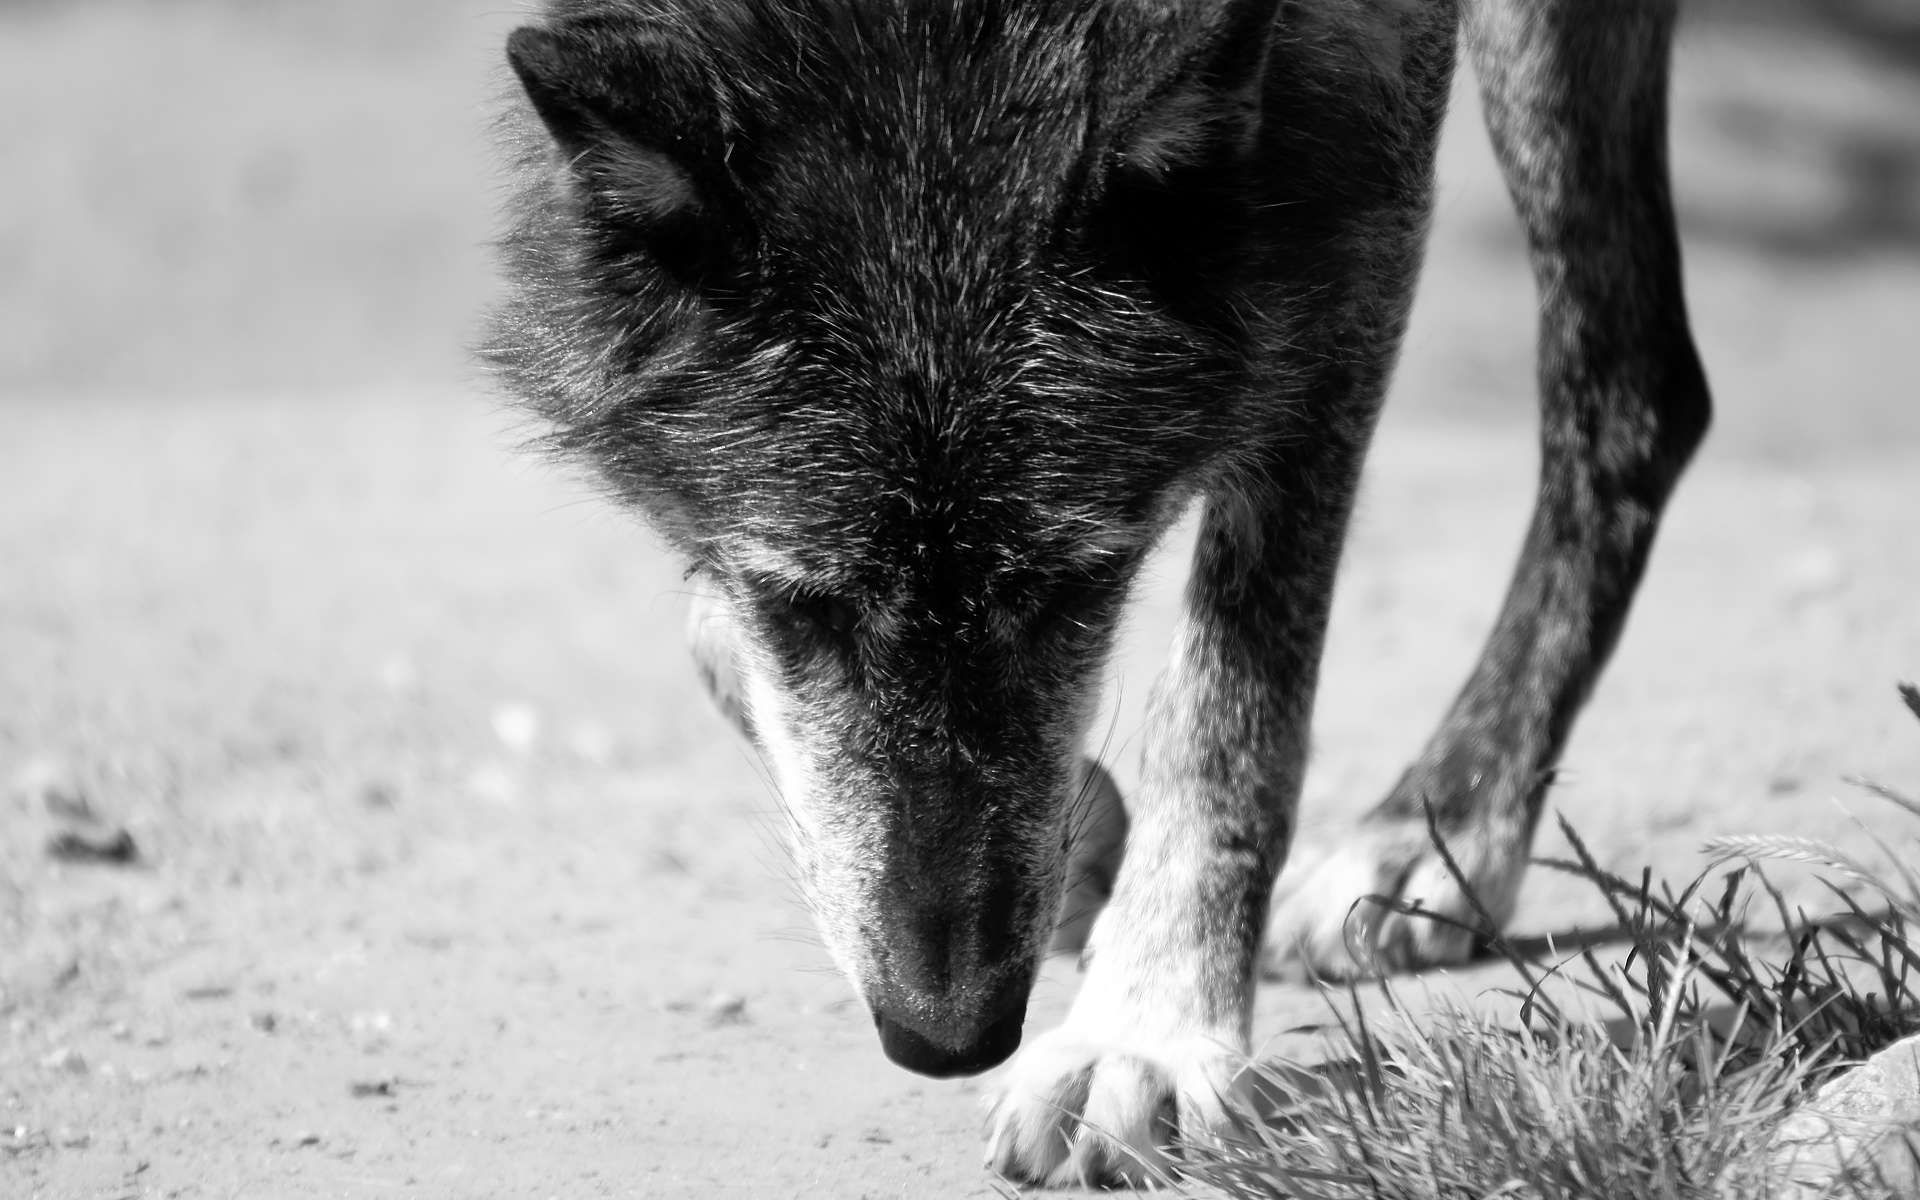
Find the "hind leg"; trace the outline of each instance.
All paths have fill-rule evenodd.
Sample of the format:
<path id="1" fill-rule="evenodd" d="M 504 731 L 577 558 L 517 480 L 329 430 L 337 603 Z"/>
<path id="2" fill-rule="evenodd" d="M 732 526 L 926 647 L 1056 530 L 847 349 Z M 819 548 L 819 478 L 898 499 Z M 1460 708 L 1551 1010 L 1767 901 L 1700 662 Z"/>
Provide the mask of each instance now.
<path id="1" fill-rule="evenodd" d="M 1469 921 L 1475 914 L 1430 843 L 1427 806 L 1481 901 L 1497 921 L 1510 916 L 1551 773 L 1576 717 L 1621 630 L 1666 498 L 1708 424 L 1710 400 L 1688 330 L 1666 163 L 1666 92 L 1673 0 L 1592 4 L 1582 0 L 1481 0 L 1471 6 L 1464 26 L 1502 167 L 1526 227 L 1540 300 L 1539 385 L 1543 420 L 1541 477 L 1535 514 L 1504 606 L 1479 663 L 1425 751 L 1346 847 L 1301 851 L 1278 890 L 1265 966 L 1269 973 L 1347 977 L 1462 960 L 1472 952 L 1471 936 L 1434 922 L 1390 914 L 1361 898 L 1383 894 Z"/>
<path id="2" fill-rule="evenodd" d="M 1049 952 L 1081 954 L 1086 948 L 1095 921 L 1110 899 L 1123 857 L 1129 822 L 1120 793 L 1107 771 L 1091 758 L 1081 759 L 1072 786 L 1072 805 L 1069 818 L 1073 826 L 1072 849 L 1069 856 L 1067 890 Z"/>

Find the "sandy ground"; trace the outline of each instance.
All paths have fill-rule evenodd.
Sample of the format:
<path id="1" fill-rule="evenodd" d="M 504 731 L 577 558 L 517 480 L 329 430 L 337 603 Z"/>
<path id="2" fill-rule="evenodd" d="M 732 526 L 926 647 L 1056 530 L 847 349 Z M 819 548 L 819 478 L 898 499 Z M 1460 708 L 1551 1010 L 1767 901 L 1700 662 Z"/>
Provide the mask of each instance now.
<path id="1" fill-rule="evenodd" d="M 64 772 L 105 826 L 125 826 L 140 850 L 131 866 L 62 862 L 45 851 L 64 817 L 32 786 L 0 799 L 0 1197 L 989 1196 L 997 1184 L 978 1166 L 982 1081 L 935 1083 L 892 1068 L 795 904 L 762 771 L 703 699 L 679 644 L 680 574 L 648 536 L 572 482 L 517 457 L 511 423 L 472 387 L 402 384 L 127 386 L 117 365 L 66 389 L 22 351 L 0 396 L 0 781 Z M 1912 393 L 1920 300 L 1919 92 L 1909 74 L 1864 68 L 1852 49 L 1762 30 L 1710 30 L 1683 46 L 1676 141 L 1697 329 L 1722 408 L 1717 435 L 1677 497 L 1624 645 L 1576 735 L 1553 801 L 1613 867 L 1689 878 L 1717 833 L 1798 832 L 1864 848 L 1870 831 L 1905 839 L 1900 821 L 1840 781 L 1849 772 L 1920 787 L 1920 741 L 1892 686 L 1920 673 L 1920 406 Z M 1464 675 L 1504 588 L 1535 470 L 1528 413 L 1530 291 L 1500 188 L 1468 119 L 1448 146 L 1441 223 L 1397 398 L 1378 443 L 1339 593 L 1307 791 L 1308 830 L 1332 833 L 1390 785 Z M 1162 655 L 1179 579 L 1177 538 L 1144 588 L 1100 730 L 1122 784 L 1133 778 L 1139 708 Z M 1522 932 L 1563 933 L 1604 922 L 1594 898 L 1539 872 L 1524 893 Z M 1275 985 L 1260 1000 L 1262 1038 L 1324 1017 L 1312 993 Z M 1057 1022 L 1075 986 L 1071 964 L 1055 963 L 1034 997 L 1033 1027 Z M 1469 1001 L 1497 978 L 1478 967 L 1415 985 Z"/>

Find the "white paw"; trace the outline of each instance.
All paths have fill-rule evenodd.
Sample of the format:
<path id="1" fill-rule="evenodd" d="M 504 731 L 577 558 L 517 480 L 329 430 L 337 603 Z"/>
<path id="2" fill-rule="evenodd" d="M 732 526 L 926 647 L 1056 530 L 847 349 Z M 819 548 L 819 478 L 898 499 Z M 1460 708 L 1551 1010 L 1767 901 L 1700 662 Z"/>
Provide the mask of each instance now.
<path id="1" fill-rule="evenodd" d="M 1433 846 L 1425 822 L 1364 823 L 1351 841 L 1334 847 L 1296 846 L 1275 892 L 1261 968 L 1268 978 L 1354 979 L 1467 961 L 1473 954 L 1481 916 Z M 1510 917 L 1526 862 L 1524 839 L 1464 836 L 1448 839 L 1448 848 L 1471 884 L 1476 897 L 1498 926 Z M 1400 913 L 1365 898 L 1378 895 L 1440 915 L 1444 921 Z"/>
<path id="2" fill-rule="evenodd" d="M 1079 1039 L 1071 1023 L 1036 1040 L 1016 1058 L 992 1106 L 987 1165 L 1010 1180 L 1052 1187 L 1151 1187 L 1171 1180 L 1176 1145 L 1232 1136 L 1247 1105 L 1246 1057 L 1225 1044 L 1199 1037 L 1105 1045 Z"/>

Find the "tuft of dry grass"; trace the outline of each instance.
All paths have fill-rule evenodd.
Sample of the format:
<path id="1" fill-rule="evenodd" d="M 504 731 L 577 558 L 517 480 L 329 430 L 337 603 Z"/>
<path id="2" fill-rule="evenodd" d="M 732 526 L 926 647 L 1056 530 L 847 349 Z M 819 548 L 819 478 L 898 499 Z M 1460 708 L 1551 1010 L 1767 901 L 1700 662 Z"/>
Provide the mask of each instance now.
<path id="1" fill-rule="evenodd" d="M 1231 1139 L 1183 1147 L 1181 1189 L 1190 1195 L 1317 1200 L 1467 1200 L 1471 1198 L 1738 1200 L 1790 1194 L 1768 1156 L 1774 1131 L 1815 1088 L 1920 1027 L 1914 989 L 1920 961 L 1911 933 L 1920 919 L 1920 873 L 1906 856 L 1880 842 L 1886 865 L 1867 864 L 1822 843 L 1798 838 L 1728 837 L 1709 844 L 1715 863 L 1678 893 L 1645 875 L 1636 883 L 1602 869 L 1571 827 L 1561 822 L 1576 857 L 1539 864 L 1586 879 L 1605 897 L 1629 945 L 1624 960 L 1604 962 L 1590 947 L 1552 963 L 1523 952 L 1484 922 L 1474 931 L 1517 969 L 1525 983 L 1517 1026 L 1456 1009 L 1417 1020 L 1381 985 L 1390 1003 L 1385 1021 L 1367 1022 L 1357 991 L 1330 994 L 1346 1054 L 1317 1071 L 1253 1063 L 1260 1095 L 1281 1098 Z M 1856 886 L 1828 883 L 1842 910 L 1821 919 L 1791 908 L 1761 867 L 1768 859 L 1809 863 Z M 1893 1195 L 1870 1162 L 1852 1163 L 1824 1193 L 1838 1198 Z M 1786 933 L 1784 954 L 1758 954 L 1747 916 L 1756 904 L 1773 909 Z M 1854 781 L 1919 818 L 1920 803 L 1884 785 Z M 1902 684 L 1902 699 L 1920 717 L 1920 691 Z"/>

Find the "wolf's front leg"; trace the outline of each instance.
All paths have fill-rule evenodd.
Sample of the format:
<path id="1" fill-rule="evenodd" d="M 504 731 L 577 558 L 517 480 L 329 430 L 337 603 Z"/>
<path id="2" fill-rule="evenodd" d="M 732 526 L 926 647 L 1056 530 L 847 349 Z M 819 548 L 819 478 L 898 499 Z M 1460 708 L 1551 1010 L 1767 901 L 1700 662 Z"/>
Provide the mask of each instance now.
<path id="1" fill-rule="evenodd" d="M 1688 326 L 1666 159 L 1666 90 L 1677 7 L 1671 0 L 1599 5 L 1577 0 L 1473 0 L 1465 24 L 1496 147 L 1526 228 L 1541 301 L 1539 360 L 1542 466 L 1535 516 L 1500 617 L 1472 675 L 1424 753 L 1345 845 L 1298 854 L 1275 906 L 1270 971 L 1347 978 L 1465 960 L 1474 948 L 1468 928 L 1381 908 L 1364 898 L 1386 896 L 1471 926 L 1484 914 L 1502 923 L 1515 907 L 1532 837 L 1559 754 L 1622 629 L 1667 497 L 1707 426 L 1711 401 Z M 1432 843 L 1429 811 L 1455 862 L 1449 866 Z"/>
<path id="2" fill-rule="evenodd" d="M 1134 800 L 1128 845 L 1112 899 L 1093 930 L 1087 975 L 1066 1023 L 1031 1043 L 1011 1069 L 994 1111 L 989 1165 L 1010 1177 L 1054 1185 L 1142 1183 L 1166 1168 L 1171 1143 L 1227 1132 L 1240 1093 L 1255 969 L 1271 887 L 1286 850 L 1304 764 L 1311 700 L 1347 489 L 1332 481 L 1327 512 L 1286 514 L 1238 500 L 1214 500 L 1207 511 L 1172 663 L 1151 700 L 1143 785 Z"/>

